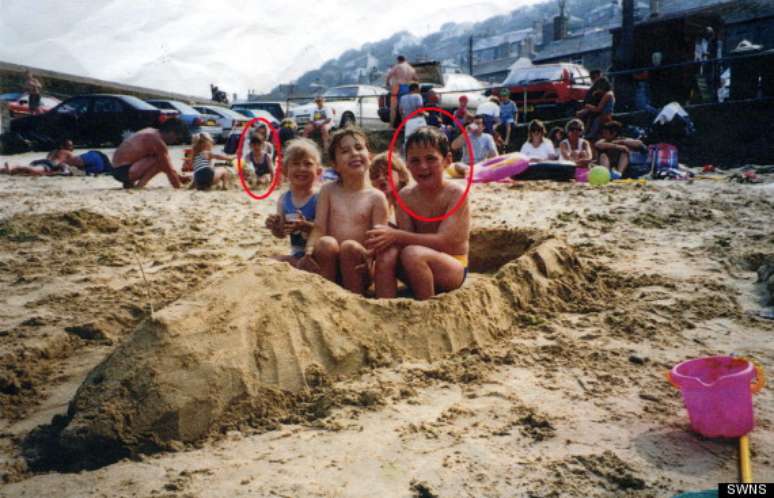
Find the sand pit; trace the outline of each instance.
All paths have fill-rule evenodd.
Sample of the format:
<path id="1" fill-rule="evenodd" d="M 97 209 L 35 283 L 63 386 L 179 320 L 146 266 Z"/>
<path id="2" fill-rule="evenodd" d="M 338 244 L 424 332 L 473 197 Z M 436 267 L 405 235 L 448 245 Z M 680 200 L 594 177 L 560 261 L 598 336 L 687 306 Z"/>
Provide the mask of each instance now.
<path id="1" fill-rule="evenodd" d="M 287 241 L 275 239 L 261 228 L 277 201 L 252 202 L 239 190 L 211 192 L 172 191 L 160 177 L 145 191 L 124 192 L 111 178 L 12 178 L 0 181 L 0 290 L 0 482 L 0 496 L 144 496 L 229 498 L 236 496 L 529 496 L 650 497 L 708 488 L 736 477 L 734 442 L 707 440 L 691 432 L 679 393 L 664 381 L 664 371 L 686 358 L 733 353 L 757 359 L 769 373 L 774 368 L 773 323 L 749 312 L 770 309 L 772 184 L 747 186 L 715 181 L 613 185 L 598 189 L 547 182 L 477 185 L 471 192 L 474 234 L 470 259 L 475 271 L 463 289 L 425 303 L 354 298 L 335 286 L 269 261 L 269 256 L 287 251 Z M 756 427 L 751 437 L 754 477 L 760 481 L 774 475 L 774 391 L 765 388 L 755 399 Z"/>
<path id="2" fill-rule="evenodd" d="M 61 434 L 60 444 L 68 450 L 94 456 L 97 450 L 110 460 L 119 456 L 171 447 L 170 443 L 194 443 L 229 421 L 258 423 L 285 418 L 293 410 L 298 394 L 354 375 L 366 368 L 408 360 L 434 361 L 465 348 L 487 345 L 517 330 L 516 312 L 527 309 L 568 309 L 568 302 L 586 300 L 582 267 L 569 245 L 542 233 L 483 229 L 472 236 L 471 278 L 462 289 L 422 303 L 410 299 L 376 300 L 355 296 L 321 278 L 266 259 L 210 282 L 204 289 L 175 302 L 139 325 L 133 336 L 89 375 L 70 406 L 71 419 Z"/>

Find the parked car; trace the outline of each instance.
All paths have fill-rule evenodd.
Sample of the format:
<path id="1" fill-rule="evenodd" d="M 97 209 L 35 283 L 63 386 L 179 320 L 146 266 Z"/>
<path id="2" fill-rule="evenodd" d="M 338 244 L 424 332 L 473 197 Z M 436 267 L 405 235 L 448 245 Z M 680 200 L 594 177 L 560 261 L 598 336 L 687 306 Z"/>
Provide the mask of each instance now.
<path id="1" fill-rule="evenodd" d="M 179 101 L 163 99 L 150 99 L 146 101 L 159 109 L 166 110 L 174 110 L 179 112 L 179 118 L 183 120 L 188 126 L 189 130 L 192 134 L 203 132 L 208 132 L 214 139 L 222 134 L 222 129 L 214 118 L 206 118 L 194 108 L 189 105 Z"/>
<path id="2" fill-rule="evenodd" d="M 247 121 L 254 118 L 259 117 L 266 119 L 276 127 L 279 127 L 281 122 L 272 114 L 267 111 L 259 109 L 235 108 L 234 111 L 248 118 Z M 257 126 L 254 123 L 253 127 Z"/>
<path id="3" fill-rule="evenodd" d="M 10 93 L 0 94 L 0 101 L 7 102 L 11 118 L 30 115 L 29 102 L 29 94 L 22 92 L 14 92 Z M 50 96 L 41 96 L 39 112 L 46 112 L 62 102 L 61 100 Z"/>
<path id="4" fill-rule="evenodd" d="M 93 94 L 73 97 L 66 100 L 47 112 L 41 114 L 17 118 L 11 121 L 11 131 L 19 134 L 24 138 L 32 141 L 34 148 L 44 150 L 52 148 L 65 138 L 69 138 L 77 145 L 99 146 L 106 143 L 117 145 L 127 136 L 140 129 L 159 126 L 166 118 L 159 109 L 133 96 L 106 94 Z"/>
<path id="5" fill-rule="evenodd" d="M 468 98 L 468 108 L 475 111 L 481 103 L 485 102 L 487 98 L 484 93 L 488 87 L 488 85 L 467 74 L 455 73 L 443 73 L 444 85 L 439 87 L 433 87 L 433 92 L 440 97 L 436 106 L 451 112 L 455 111 L 459 105 L 459 98 L 464 95 Z"/>
<path id="6" fill-rule="evenodd" d="M 225 141 L 231 133 L 241 133 L 242 128 L 248 121 L 245 116 L 226 107 L 210 105 L 193 106 L 198 111 L 207 119 L 215 119 L 217 123 L 222 129 L 221 135 L 212 137 L 219 141 Z"/>
<path id="7" fill-rule="evenodd" d="M 383 129 L 384 126 L 379 116 L 379 101 L 381 96 L 387 93 L 385 89 L 379 87 L 367 85 L 347 85 L 330 88 L 322 94 L 325 99 L 325 105 L 333 110 L 334 116 L 334 126 L 343 127 L 349 124 L 356 124 L 365 129 Z M 303 104 L 290 109 L 289 116 L 295 120 L 300 128 L 309 122 L 310 118 L 317 106 L 314 102 Z"/>
<path id="8" fill-rule="evenodd" d="M 236 102 L 231 105 L 231 109 L 238 112 L 242 109 L 259 110 L 267 112 L 273 115 L 275 119 L 279 122 L 283 120 L 287 114 L 288 110 L 285 102 L 275 101 L 243 101 L 239 102 Z"/>
<path id="9" fill-rule="evenodd" d="M 526 93 L 526 106 L 527 118 L 540 118 L 544 119 L 571 116 L 579 109 L 591 85 L 590 77 L 588 71 L 582 65 L 566 63 L 538 65 L 514 68 L 499 88 L 506 88 L 511 92 L 511 98 L 519 108 L 520 116 L 524 116 L 524 105 Z M 498 94 L 500 89 L 492 90 Z"/>

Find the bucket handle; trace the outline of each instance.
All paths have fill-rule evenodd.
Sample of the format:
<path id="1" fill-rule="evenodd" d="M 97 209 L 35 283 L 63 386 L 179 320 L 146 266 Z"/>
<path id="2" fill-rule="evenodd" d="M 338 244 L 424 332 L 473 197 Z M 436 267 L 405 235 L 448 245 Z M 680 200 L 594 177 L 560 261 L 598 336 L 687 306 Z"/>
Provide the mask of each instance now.
<path id="1" fill-rule="evenodd" d="M 667 370 L 665 373 L 665 377 L 667 381 L 668 382 L 675 388 L 679 390 L 680 386 L 676 383 L 672 377 L 671 370 Z"/>
<path id="2" fill-rule="evenodd" d="M 752 364 L 755 370 L 756 374 L 756 380 L 751 385 L 751 393 L 756 394 L 760 392 L 766 384 L 765 379 L 764 371 L 760 364 L 754 360 L 747 358 L 743 358 Z M 667 370 L 665 373 L 665 377 L 668 382 L 675 388 L 680 389 L 680 386 L 676 383 L 672 377 L 671 370 Z"/>
<path id="3" fill-rule="evenodd" d="M 756 373 L 756 380 L 751 385 L 751 393 L 756 394 L 760 392 L 765 386 L 765 378 L 764 371 L 761 365 L 757 362 L 753 360 L 745 358 L 753 365 Z"/>

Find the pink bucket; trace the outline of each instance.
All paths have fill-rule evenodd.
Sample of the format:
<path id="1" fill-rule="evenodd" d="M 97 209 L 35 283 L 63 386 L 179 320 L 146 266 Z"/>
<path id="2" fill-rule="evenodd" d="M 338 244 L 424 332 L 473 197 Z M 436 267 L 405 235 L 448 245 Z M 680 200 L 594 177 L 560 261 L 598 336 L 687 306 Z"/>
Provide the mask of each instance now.
<path id="1" fill-rule="evenodd" d="M 759 367 L 744 359 L 725 356 L 717 356 L 685 361 L 675 366 L 668 374 L 668 380 L 682 392 L 685 406 L 688 412 L 692 429 L 706 437 L 720 437 L 735 438 L 749 433 L 754 427 L 752 393 L 757 393 L 764 385 L 763 372 Z M 757 379 L 756 383 L 751 385 L 752 379 Z"/>

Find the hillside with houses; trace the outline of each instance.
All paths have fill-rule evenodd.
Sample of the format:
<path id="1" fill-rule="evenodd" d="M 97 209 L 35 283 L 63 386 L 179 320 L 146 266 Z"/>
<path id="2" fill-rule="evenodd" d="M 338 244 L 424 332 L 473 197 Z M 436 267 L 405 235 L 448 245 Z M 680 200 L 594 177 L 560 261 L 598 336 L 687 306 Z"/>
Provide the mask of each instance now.
<path id="1" fill-rule="evenodd" d="M 612 64 L 613 29 L 621 25 L 621 0 L 553 0 L 513 10 L 509 15 L 495 16 L 478 23 L 463 22 L 445 24 L 436 32 L 421 38 L 404 31 L 399 32 L 384 40 L 365 44 L 358 49 L 347 50 L 336 59 L 328 60 L 317 69 L 307 72 L 295 81 L 276 86 L 269 95 L 273 98 L 314 94 L 327 87 L 345 84 L 383 84 L 385 74 L 398 54 L 403 54 L 411 61 L 435 60 L 441 62 L 447 71 L 469 73 L 483 81 L 498 83 L 504 79 L 512 65 L 520 58 L 525 57 L 537 64 L 556 62 L 576 62 L 591 68 L 608 69 Z M 765 0 L 745 0 L 733 2 L 726 0 L 651 0 L 635 2 L 635 22 L 643 22 L 653 15 L 670 16 L 705 8 L 718 8 L 729 23 L 725 44 L 730 47 L 744 39 L 769 47 L 774 46 L 774 30 L 766 29 L 772 3 Z"/>

